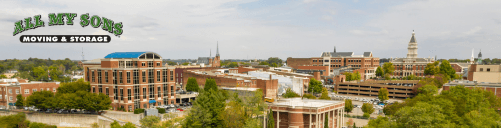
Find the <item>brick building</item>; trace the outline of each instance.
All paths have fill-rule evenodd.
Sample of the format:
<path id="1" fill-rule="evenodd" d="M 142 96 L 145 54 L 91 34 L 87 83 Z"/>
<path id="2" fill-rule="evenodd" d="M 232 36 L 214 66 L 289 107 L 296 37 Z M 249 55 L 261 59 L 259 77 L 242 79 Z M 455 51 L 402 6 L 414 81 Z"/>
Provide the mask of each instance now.
<path id="1" fill-rule="evenodd" d="M 197 63 L 207 65 L 207 67 L 219 67 L 221 66 L 220 53 L 219 55 L 218 43 L 217 46 L 216 56 L 214 57 L 211 56 L 211 52 L 210 55 L 210 57 L 200 57 L 197 59 Z"/>
<path id="2" fill-rule="evenodd" d="M 293 58 L 291 57 L 287 58 L 287 66 L 294 68 L 296 72 L 312 74 L 314 72 L 319 72 L 323 76 L 327 76 L 332 75 L 333 70 L 338 68 L 349 67 L 355 69 L 374 67 L 379 67 L 379 58 L 373 57 L 372 52 L 366 52 L 362 55 L 356 55 L 352 52 L 337 52 L 335 47 L 333 52 L 323 52 L 320 57 L 304 58 Z"/>
<path id="3" fill-rule="evenodd" d="M 0 79 L 0 106 L 4 106 L 5 107 L 10 106 L 14 106 L 14 104 L 17 100 L 16 97 L 19 93 L 20 94 L 25 98 L 29 96 L 34 92 L 39 91 L 51 91 L 55 93 L 57 89 L 59 86 L 59 82 L 37 82 L 35 81 L 31 82 L 25 79 L 18 79 L 14 78 L 12 79 Z"/>
<path id="4" fill-rule="evenodd" d="M 501 83 L 501 65 L 486 65 L 476 64 L 472 64 L 468 69 L 467 80 L 472 81 L 480 82 L 493 83 Z"/>
<path id="5" fill-rule="evenodd" d="M 484 83 L 480 82 L 466 81 L 456 81 L 448 83 L 447 83 L 443 85 L 443 90 L 450 90 L 451 87 L 460 85 L 465 87 L 468 88 L 472 89 L 473 88 L 477 88 L 493 92 L 497 97 L 501 97 L 501 84 L 499 83 Z"/>
<path id="6" fill-rule="evenodd" d="M 169 104 L 175 104 L 175 82 L 174 78 L 175 70 L 173 67 L 166 67 L 162 65 L 162 57 L 156 53 L 150 52 L 117 52 L 106 55 L 103 59 L 99 59 L 83 62 L 83 64 L 85 75 L 85 81 L 90 82 L 92 93 L 103 93 L 109 96 L 112 102 L 111 106 L 116 110 L 119 108 L 123 108 L 127 111 L 139 108 L 148 108 L 153 106 L 157 106 Z"/>
<path id="7" fill-rule="evenodd" d="M 340 128 L 345 125 L 344 114 L 345 114 L 344 109 L 345 104 L 344 101 L 322 100 L 318 100 L 295 98 L 290 98 L 286 99 L 281 99 L 276 102 L 269 104 L 269 108 L 271 108 L 273 112 L 273 116 L 275 124 L 275 128 L 324 128 L 325 121 L 328 120 L 328 128 Z M 325 118 L 327 114 L 327 118 Z"/>

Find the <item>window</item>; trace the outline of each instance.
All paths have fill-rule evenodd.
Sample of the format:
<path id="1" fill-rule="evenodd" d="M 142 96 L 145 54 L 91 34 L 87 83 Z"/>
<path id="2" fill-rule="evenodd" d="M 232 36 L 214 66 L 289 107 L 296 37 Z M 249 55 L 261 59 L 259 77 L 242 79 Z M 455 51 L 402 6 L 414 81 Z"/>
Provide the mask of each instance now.
<path id="1" fill-rule="evenodd" d="M 490 72 L 490 68 L 487 68 L 486 71 L 489 72 Z"/>
<path id="2" fill-rule="evenodd" d="M 8 90 L 9 94 L 12 94 L 12 89 L 10 89 Z"/>
<path id="3" fill-rule="evenodd" d="M 127 89 L 128 95 L 128 101 L 131 101 L 131 89 Z"/>
<path id="4" fill-rule="evenodd" d="M 125 66 L 125 65 L 124 61 L 119 61 L 119 68 L 124 68 Z"/>
<path id="5" fill-rule="evenodd" d="M 133 73 L 133 84 L 139 84 L 139 74 L 138 70 L 134 70 Z"/>
<path id="6" fill-rule="evenodd" d="M 175 92 L 174 94 L 174 86 L 171 86 L 171 96 L 174 96 Z"/>
<path id="7" fill-rule="evenodd" d="M 117 77 L 116 79 L 117 75 L 116 70 L 113 70 L 113 74 L 112 72 L 113 76 L 113 84 L 117 84 Z"/>
<path id="8" fill-rule="evenodd" d="M 167 84 L 163 84 L 164 96 L 168 96 L 167 93 L 168 95 L 168 91 L 167 88 L 168 90 L 167 86 L 169 86 Z"/>
<path id="9" fill-rule="evenodd" d="M 131 76 L 130 72 L 125 73 L 127 74 L 127 83 L 128 83 L 132 82 L 130 80 L 130 76 Z"/>
<path id="10" fill-rule="evenodd" d="M 162 73 L 163 77 L 163 82 L 167 82 L 167 71 L 168 70 L 164 69 L 162 71 L 163 75 Z"/>
<path id="11" fill-rule="evenodd" d="M 483 71 L 483 68 L 480 68 L 480 71 Z"/>
<path id="12" fill-rule="evenodd" d="M 173 71 L 171 69 L 170 74 L 170 81 L 173 81 Z"/>
<path id="13" fill-rule="evenodd" d="M 9 96 L 9 100 L 12 101 L 13 101 L 13 97 L 11 96 Z"/>
<path id="14" fill-rule="evenodd" d="M 42 88 L 39 90 L 43 91 L 45 89 Z"/>
<path id="15" fill-rule="evenodd" d="M 119 76 L 119 82 L 122 83 L 123 83 L 123 78 L 122 77 L 123 75 L 121 71 L 120 70 L 119 74 L 118 78 Z"/>
<path id="16" fill-rule="evenodd" d="M 120 100 L 123 100 L 123 89 L 121 87 L 120 92 Z"/>
<path id="17" fill-rule="evenodd" d="M 158 81 L 162 80 L 160 78 L 161 74 L 160 76 L 160 70 L 157 70 L 157 81 Z"/>
<path id="18" fill-rule="evenodd" d="M 147 89 L 143 87 L 143 99 L 146 99 L 146 94 L 147 96 L 146 90 Z"/>
<path id="19" fill-rule="evenodd" d="M 117 100 L 118 100 L 118 89 L 117 91 L 118 87 L 116 86 L 114 86 L 114 99 Z"/>
<path id="20" fill-rule="evenodd" d="M 94 71 L 93 69 L 91 76 L 92 76 L 92 82 L 95 82 L 95 78 Z"/>
<path id="21" fill-rule="evenodd" d="M 108 83 L 108 71 L 105 71 L 105 83 Z"/>
<path id="22" fill-rule="evenodd" d="M 105 92 L 108 97 L 109 95 L 109 88 L 107 86 Z"/>
<path id="23" fill-rule="evenodd" d="M 53 92 L 56 92 L 56 88 L 53 88 Z"/>
<path id="24" fill-rule="evenodd" d="M 148 61 L 148 67 L 153 67 L 154 65 L 153 66 L 153 61 Z"/>
<path id="25" fill-rule="evenodd" d="M 25 94 L 29 94 L 29 89 L 25 89 Z"/>
<path id="26" fill-rule="evenodd" d="M 45 89 L 48 91 L 50 91 L 50 88 Z"/>
<path id="27" fill-rule="evenodd" d="M 139 94 L 140 89 L 139 91 L 139 87 L 140 86 L 136 85 L 134 87 L 134 96 L 135 100 L 134 98 L 135 101 L 139 100 L 140 97 L 139 96 L 140 92 Z M 137 104 L 139 103 L 135 103 L 135 105 Z M 137 107 L 139 107 L 138 105 Z"/>
<path id="28" fill-rule="evenodd" d="M 161 66 L 160 62 L 157 62 L 157 66 Z"/>
<path id="29" fill-rule="evenodd" d="M 146 81 L 146 75 L 145 71 L 142 71 L 142 82 L 145 83 Z"/>
<path id="30" fill-rule="evenodd" d="M 32 92 L 36 92 L 38 90 L 36 89 L 32 89 Z"/>
<path id="31" fill-rule="evenodd" d="M 102 93 L 102 85 L 98 85 L 98 89 L 99 93 Z"/>
<path id="32" fill-rule="evenodd" d="M 3 97 L 3 95 L 0 95 L 0 99 L 4 98 Z"/>
<path id="33" fill-rule="evenodd" d="M 157 93 L 158 97 L 161 97 L 161 87 L 159 85 L 157 88 L 158 95 Z"/>
<path id="34" fill-rule="evenodd" d="M 92 92 L 95 93 L 96 91 L 95 92 L 95 87 L 92 87 Z"/>
<path id="35" fill-rule="evenodd" d="M 101 74 L 101 70 L 99 70 L 97 71 L 98 75 L 98 83 L 101 84 L 102 83 Z"/>
<path id="36" fill-rule="evenodd" d="M 18 89 L 16 89 L 16 94 L 20 94 L 20 90 Z"/>
<path id="37" fill-rule="evenodd" d="M 149 69 L 148 72 L 148 83 L 154 83 L 154 73 L 153 69 Z"/>
<path id="38" fill-rule="evenodd" d="M 329 62 L 329 60 L 324 60 L 324 62 Z"/>
<path id="39" fill-rule="evenodd" d="M 154 98 L 153 91 L 154 93 L 154 86 L 155 85 L 151 84 L 149 86 L 149 98 Z"/>
<path id="40" fill-rule="evenodd" d="M 317 62 L 317 60 L 313 60 L 313 62 Z"/>
<path id="41" fill-rule="evenodd" d="M 144 61 L 143 63 L 142 61 L 142 65 L 143 67 L 146 66 Z"/>

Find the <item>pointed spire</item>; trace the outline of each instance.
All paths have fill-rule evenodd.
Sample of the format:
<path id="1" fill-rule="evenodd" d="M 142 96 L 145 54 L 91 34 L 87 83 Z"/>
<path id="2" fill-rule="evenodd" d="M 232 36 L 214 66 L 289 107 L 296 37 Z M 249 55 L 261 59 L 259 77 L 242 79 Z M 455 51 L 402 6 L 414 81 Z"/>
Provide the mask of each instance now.
<path id="1" fill-rule="evenodd" d="M 221 56 L 219 54 L 218 43 L 217 41 L 217 46 L 216 57 L 217 57 Z"/>
<path id="2" fill-rule="evenodd" d="M 336 53 L 336 47 L 334 45 L 334 53 Z"/>
<path id="3" fill-rule="evenodd" d="M 211 54 L 211 48 L 210 50 L 210 56 L 208 57 L 212 57 Z"/>

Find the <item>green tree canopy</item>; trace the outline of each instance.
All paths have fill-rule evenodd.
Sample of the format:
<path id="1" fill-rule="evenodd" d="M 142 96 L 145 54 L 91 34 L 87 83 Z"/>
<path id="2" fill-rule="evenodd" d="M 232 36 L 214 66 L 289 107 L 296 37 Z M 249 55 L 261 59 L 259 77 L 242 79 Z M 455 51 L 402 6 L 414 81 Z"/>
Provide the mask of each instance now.
<path id="1" fill-rule="evenodd" d="M 189 77 L 186 85 L 186 89 L 187 91 L 191 91 L 198 92 L 199 88 L 196 78 L 192 77 L 190 77 L 190 79 Z"/>
<path id="2" fill-rule="evenodd" d="M 16 97 L 16 99 L 15 106 L 21 109 L 22 109 L 22 108 L 24 105 L 24 99 L 22 95 L 20 94 L 19 93 Z"/>
<path id="3" fill-rule="evenodd" d="M 389 98 L 389 93 L 387 89 L 385 88 L 380 88 L 379 92 L 378 93 L 378 98 L 382 101 L 388 100 Z"/>
<path id="4" fill-rule="evenodd" d="M 78 91 L 90 91 L 90 83 L 88 82 L 86 82 L 82 79 L 80 79 L 74 82 L 61 83 L 60 85 L 61 86 L 57 88 L 57 94 L 72 93 L 76 93 Z"/>
<path id="5" fill-rule="evenodd" d="M 316 99 L 318 98 L 313 95 L 308 93 L 307 93 L 303 95 L 303 98 L 312 99 Z"/>
<path id="6" fill-rule="evenodd" d="M 45 109 L 51 107 L 51 105 L 47 105 L 51 103 L 52 102 L 49 102 L 51 98 L 55 97 L 54 96 L 54 93 L 50 91 L 35 91 L 37 92 L 33 92 L 30 96 L 28 96 L 26 101 L 29 107 L 30 106 L 35 106 L 37 108 L 41 109 Z"/>
<path id="7" fill-rule="evenodd" d="M 157 116 L 147 116 L 145 117 L 140 120 L 141 128 L 157 128 L 161 126 L 159 126 L 160 120 L 161 119 Z"/>
<path id="8" fill-rule="evenodd" d="M 345 107 L 344 108 L 347 113 L 353 112 L 352 111 L 354 107 L 353 103 L 352 105 L 352 100 L 350 99 L 345 99 Z"/>
<path id="9" fill-rule="evenodd" d="M 221 92 L 216 89 L 217 90 L 212 89 L 208 89 L 208 91 L 202 90 L 200 90 L 199 94 L 196 100 L 194 101 L 193 102 L 193 106 L 190 112 L 186 117 L 183 123 L 182 127 L 185 128 L 199 127 L 210 128 L 215 128 L 224 127 L 223 122 L 224 122 L 220 115 L 224 110 L 226 107 L 225 102 L 225 98 Z"/>
<path id="10" fill-rule="evenodd" d="M 387 62 L 383 64 L 383 73 L 386 74 L 392 74 L 394 72 L 395 68 L 391 62 Z"/>
<path id="11" fill-rule="evenodd" d="M 3 74 L 1 76 L 0 74 L 0 79 L 8 78 L 7 77 L 7 76 Z"/>
<path id="12" fill-rule="evenodd" d="M 430 84 L 423 86 L 418 88 L 418 92 L 419 94 L 432 95 L 436 94 L 438 92 L 438 88 L 436 86 L 432 85 L 428 85 Z"/>
<path id="13" fill-rule="evenodd" d="M 315 78 L 311 78 L 309 84 L 308 88 L 308 92 L 315 93 L 320 93 L 322 90 L 322 84 L 321 82 L 316 80 Z"/>
<path id="14" fill-rule="evenodd" d="M 381 67 L 377 67 L 375 74 L 376 72 L 376 76 L 380 77 L 383 76 L 383 71 Z"/>
<path id="15" fill-rule="evenodd" d="M 217 91 L 218 89 L 218 87 L 217 87 L 215 79 L 213 79 L 207 78 L 205 83 L 204 90 L 207 92 L 209 92 L 210 89 Z"/>
<path id="16" fill-rule="evenodd" d="M 365 113 L 372 114 L 375 110 L 373 107 L 373 105 L 369 103 L 363 103 L 362 107 L 362 111 Z"/>
<path id="17" fill-rule="evenodd" d="M 191 64 L 187 62 L 183 62 L 185 63 L 182 63 L 182 65 L 186 65 L 184 66 Z"/>
<path id="18" fill-rule="evenodd" d="M 233 68 L 238 67 L 238 63 L 236 62 L 231 62 L 226 66 L 229 68 Z"/>
<path id="19" fill-rule="evenodd" d="M 288 98 L 300 97 L 300 95 L 293 91 L 289 88 L 287 88 L 285 93 L 281 95 L 283 96 L 281 97 Z"/>
<path id="20" fill-rule="evenodd" d="M 268 65 L 270 64 L 265 61 L 262 61 L 257 65 Z"/>
<path id="21" fill-rule="evenodd" d="M 434 75 L 439 73 L 439 69 L 438 66 L 439 62 L 437 61 L 433 62 L 435 63 L 428 63 L 425 68 L 424 73 L 426 75 Z"/>
<path id="22" fill-rule="evenodd" d="M 318 99 L 331 100 L 331 98 L 329 97 L 327 88 L 323 87 L 325 88 L 322 88 L 322 90 L 321 97 Z"/>
<path id="23" fill-rule="evenodd" d="M 447 78 L 455 78 L 455 74 L 456 72 L 452 67 L 449 62 L 450 61 L 445 60 L 444 59 L 440 65 L 439 70 L 440 68 L 440 73 L 446 75 Z"/>
<path id="24" fill-rule="evenodd" d="M 270 109 L 268 113 L 267 120 L 268 120 L 266 124 L 267 124 L 267 128 L 274 128 L 275 124 L 273 114 L 273 112 L 271 108 Z"/>

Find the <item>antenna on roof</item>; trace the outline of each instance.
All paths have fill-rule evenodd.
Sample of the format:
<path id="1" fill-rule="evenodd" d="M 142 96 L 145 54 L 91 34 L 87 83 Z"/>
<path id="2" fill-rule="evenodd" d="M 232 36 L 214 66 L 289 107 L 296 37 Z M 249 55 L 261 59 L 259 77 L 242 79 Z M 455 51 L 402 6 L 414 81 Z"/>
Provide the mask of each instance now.
<path id="1" fill-rule="evenodd" d="M 82 48 L 82 53 L 81 57 L 82 55 L 82 60 L 86 60 L 84 59 L 83 46 Z"/>

